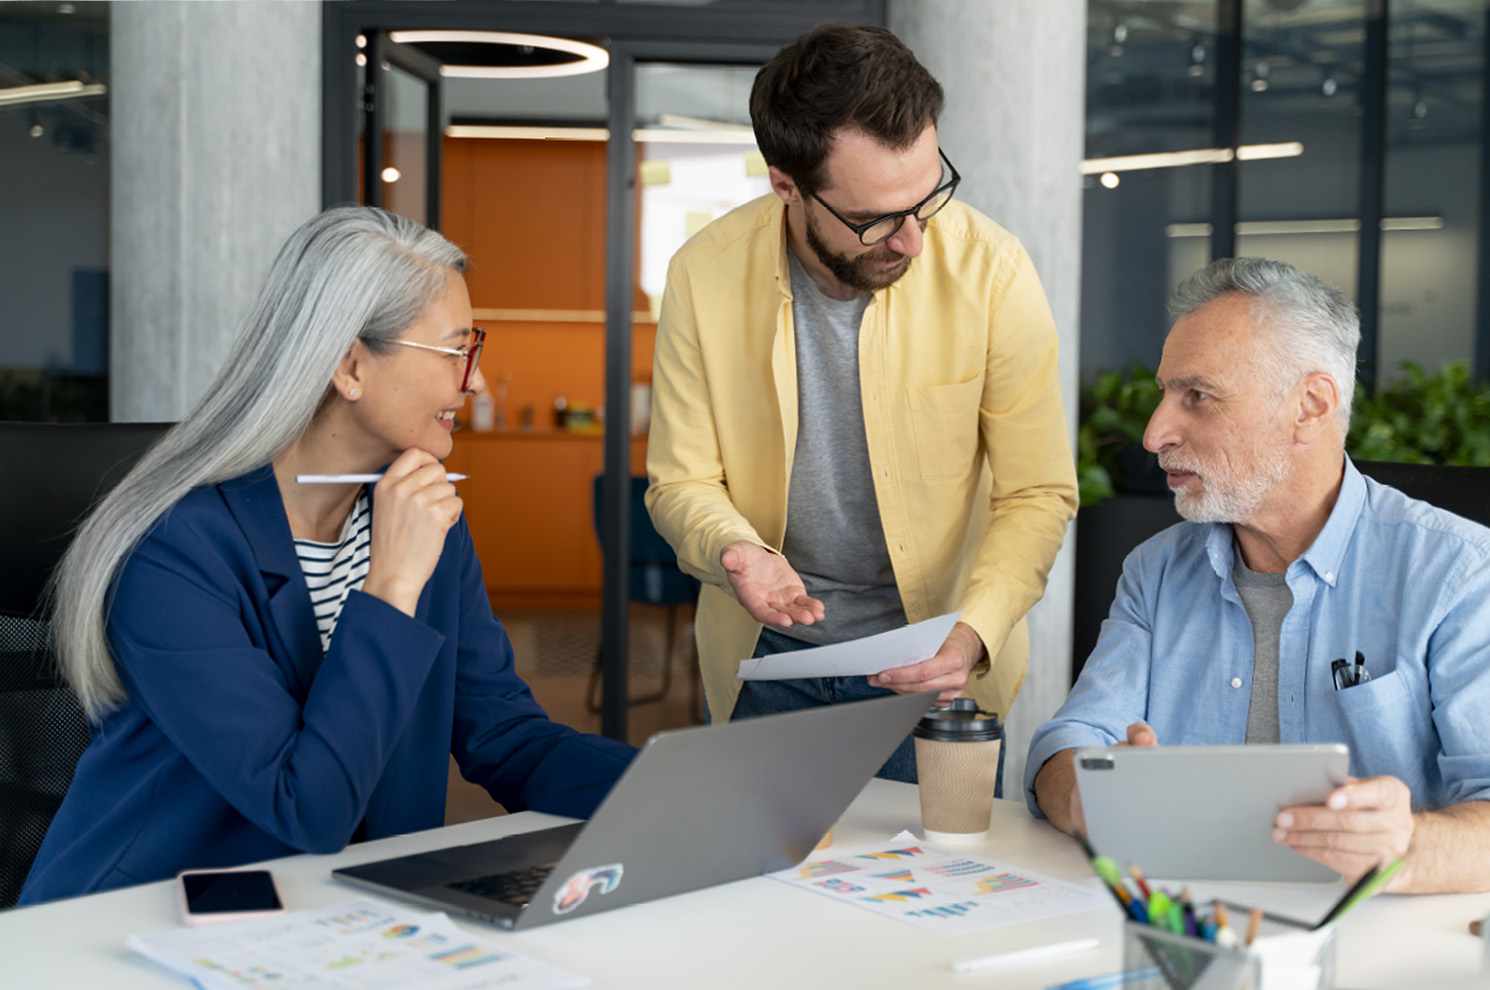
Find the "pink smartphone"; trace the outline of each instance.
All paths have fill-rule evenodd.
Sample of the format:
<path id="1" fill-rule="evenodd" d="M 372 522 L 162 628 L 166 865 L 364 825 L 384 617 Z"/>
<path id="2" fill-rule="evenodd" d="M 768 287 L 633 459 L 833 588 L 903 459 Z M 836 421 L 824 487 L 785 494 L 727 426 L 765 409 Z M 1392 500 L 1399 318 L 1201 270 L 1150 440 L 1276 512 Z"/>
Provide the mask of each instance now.
<path id="1" fill-rule="evenodd" d="M 191 870 L 177 874 L 178 890 L 183 921 L 188 925 L 194 926 L 251 919 L 284 912 L 285 908 L 269 870 Z"/>

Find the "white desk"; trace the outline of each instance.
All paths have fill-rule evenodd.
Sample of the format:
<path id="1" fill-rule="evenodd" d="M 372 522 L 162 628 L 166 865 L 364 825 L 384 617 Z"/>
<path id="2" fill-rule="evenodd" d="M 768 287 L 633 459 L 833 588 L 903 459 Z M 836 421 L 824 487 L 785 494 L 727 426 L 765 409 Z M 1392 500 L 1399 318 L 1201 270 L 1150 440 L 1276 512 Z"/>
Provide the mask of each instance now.
<path id="1" fill-rule="evenodd" d="M 1120 969 L 1119 914 L 1114 908 L 960 936 L 937 935 L 764 878 L 758 878 L 515 934 L 470 921 L 457 922 L 485 938 L 590 977 L 597 988 L 706 988 L 883 987 L 901 990 L 941 987 L 1034 988 Z M 173 884 L 168 881 L 0 914 L 0 984 L 9 987 L 181 988 L 190 985 L 124 948 L 124 937 L 177 926 Z M 1481 970 L 1481 944 L 1468 934 L 1468 922 L 1490 913 L 1490 894 L 1434 897 L 1378 897 L 1347 917 L 1338 937 L 1337 984 L 1352 990 L 1444 988 L 1490 984 Z M 357 845 L 332 856 L 297 856 L 270 863 L 289 909 L 330 905 L 369 894 L 330 879 L 331 868 L 521 831 L 561 821 L 549 816 L 525 813 Z M 1092 876 L 1074 842 L 1030 817 L 1022 804 L 1003 800 L 995 810 L 991 839 L 976 852 L 1056 877 L 1087 882 Z M 835 831 L 836 846 L 882 842 L 902 829 L 919 830 L 919 811 L 914 787 L 875 780 L 861 795 Z M 954 976 L 948 968 L 952 960 L 1085 936 L 1103 940 L 1098 950 L 1035 965 Z M 1320 916 L 1339 890 L 1240 885 L 1195 887 L 1200 895 L 1218 894 L 1304 918 Z"/>

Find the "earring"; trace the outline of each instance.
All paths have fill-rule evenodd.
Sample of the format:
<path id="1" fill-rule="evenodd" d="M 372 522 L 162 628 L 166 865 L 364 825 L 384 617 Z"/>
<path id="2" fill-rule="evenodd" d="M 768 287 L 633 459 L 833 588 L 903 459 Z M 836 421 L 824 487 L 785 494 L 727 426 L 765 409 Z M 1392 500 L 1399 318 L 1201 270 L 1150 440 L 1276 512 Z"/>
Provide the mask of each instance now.
<path id="1" fill-rule="evenodd" d="M 349 389 L 347 395 L 348 399 L 355 399 L 357 396 L 357 390 L 355 387 Z"/>

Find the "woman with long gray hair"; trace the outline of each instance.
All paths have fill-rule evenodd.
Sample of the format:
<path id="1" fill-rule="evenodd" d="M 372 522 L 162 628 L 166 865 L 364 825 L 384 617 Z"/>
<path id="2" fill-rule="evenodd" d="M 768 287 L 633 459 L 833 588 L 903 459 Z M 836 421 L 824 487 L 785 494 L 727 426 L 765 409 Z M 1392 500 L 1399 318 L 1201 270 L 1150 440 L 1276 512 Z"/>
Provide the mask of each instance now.
<path id="1" fill-rule="evenodd" d="M 59 659 L 91 722 L 92 740 L 25 884 L 22 904 L 167 878 L 184 869 L 228 866 L 303 852 L 333 852 L 352 842 L 442 825 L 449 755 L 509 811 L 527 808 L 580 817 L 591 813 L 633 756 L 631 747 L 552 723 L 515 672 L 510 642 L 491 610 L 456 488 L 444 471 L 455 413 L 484 383 L 477 365 L 484 333 L 473 327 L 462 252 L 439 235 L 398 216 L 372 208 L 341 206 L 303 224 L 281 250 L 224 369 L 189 416 L 167 433 L 83 524 L 54 578 L 54 628 Z M 302 483 L 302 475 L 380 473 L 376 485 Z"/>

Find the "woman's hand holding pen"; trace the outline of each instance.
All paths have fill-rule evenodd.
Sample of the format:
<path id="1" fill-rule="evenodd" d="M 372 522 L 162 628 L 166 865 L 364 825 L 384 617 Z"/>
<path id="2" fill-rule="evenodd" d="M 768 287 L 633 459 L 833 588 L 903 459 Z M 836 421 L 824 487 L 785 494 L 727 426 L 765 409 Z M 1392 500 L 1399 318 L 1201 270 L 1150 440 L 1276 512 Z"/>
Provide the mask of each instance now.
<path id="1" fill-rule="evenodd" d="M 1361 779 L 1353 778 L 1330 793 L 1324 805 L 1289 808 L 1280 811 L 1275 821 L 1274 840 L 1353 879 L 1382 864 L 1407 856 L 1416 824 L 1411 807 L 1411 794 L 1405 783 L 1393 776 L 1380 776 Z M 1398 889 L 1410 882 L 1405 869 L 1391 886 Z"/>
<path id="2" fill-rule="evenodd" d="M 362 590 L 413 616 L 421 592 L 435 569 L 449 529 L 457 522 L 464 507 L 439 460 L 423 449 L 409 448 L 390 465 L 374 489 L 370 566 Z"/>

